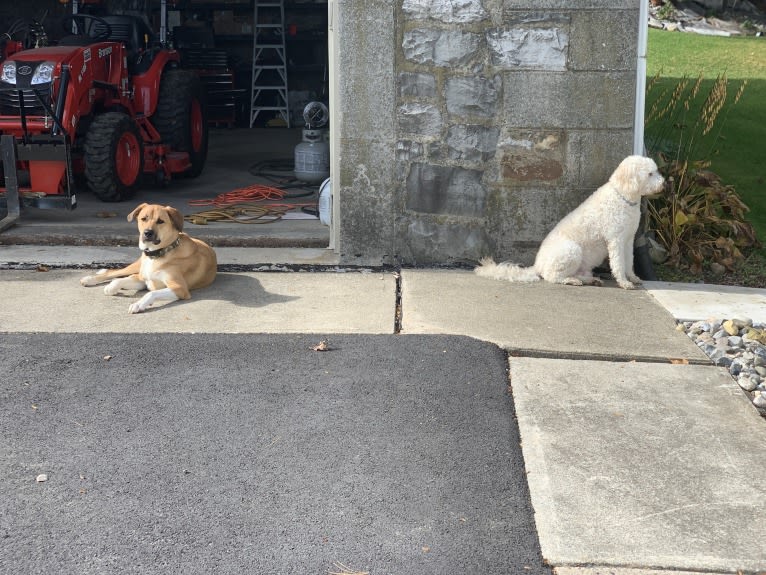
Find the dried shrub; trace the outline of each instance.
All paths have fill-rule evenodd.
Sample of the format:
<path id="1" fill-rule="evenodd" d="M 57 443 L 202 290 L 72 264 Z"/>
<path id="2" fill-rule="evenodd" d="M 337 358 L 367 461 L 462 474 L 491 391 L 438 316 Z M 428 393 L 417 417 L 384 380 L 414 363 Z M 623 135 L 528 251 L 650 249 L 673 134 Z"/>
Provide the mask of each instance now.
<path id="1" fill-rule="evenodd" d="M 649 224 L 657 239 L 669 253 L 667 264 L 697 274 L 701 273 L 705 264 L 716 263 L 731 271 L 740 263 L 751 249 L 759 246 L 754 229 L 745 219 L 748 209 L 732 187 L 723 184 L 717 175 L 705 169 L 705 163 L 668 162 L 662 156 L 657 164 L 668 180 L 670 190 L 666 195 L 648 201 Z"/>

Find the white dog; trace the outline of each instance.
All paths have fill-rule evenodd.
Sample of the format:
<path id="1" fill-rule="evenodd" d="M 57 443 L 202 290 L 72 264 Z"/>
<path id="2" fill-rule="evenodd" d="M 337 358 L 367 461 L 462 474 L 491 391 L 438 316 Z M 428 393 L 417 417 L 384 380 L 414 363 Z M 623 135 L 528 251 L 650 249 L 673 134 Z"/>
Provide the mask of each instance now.
<path id="1" fill-rule="evenodd" d="M 600 264 L 608 257 L 612 274 L 619 286 L 625 289 L 632 289 L 641 283 L 633 269 L 633 244 L 640 217 L 640 202 L 642 196 L 654 195 L 662 190 L 664 180 L 653 160 L 640 156 L 629 156 L 621 162 L 606 184 L 600 187 L 580 205 L 560 221 L 542 242 L 533 267 L 523 268 L 509 262 L 495 263 L 492 258 L 483 258 L 474 272 L 481 276 L 517 282 L 533 282 L 542 279 L 549 282 L 573 285 L 593 284 L 600 285 L 600 281 L 592 275 L 593 268 Z"/>

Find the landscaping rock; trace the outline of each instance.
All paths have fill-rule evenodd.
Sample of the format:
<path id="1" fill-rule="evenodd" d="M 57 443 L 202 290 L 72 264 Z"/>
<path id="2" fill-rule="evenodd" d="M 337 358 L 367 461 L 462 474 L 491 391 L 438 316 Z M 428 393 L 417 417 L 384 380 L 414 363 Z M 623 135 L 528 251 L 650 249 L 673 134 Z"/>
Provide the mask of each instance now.
<path id="1" fill-rule="evenodd" d="M 763 325 L 754 325 L 750 318 L 736 318 L 722 321 L 711 319 L 706 321 L 686 322 L 679 325 L 692 340 L 711 360 L 717 366 L 726 367 L 757 408 L 766 411 L 766 347 L 763 343 L 766 339 L 766 332 Z"/>

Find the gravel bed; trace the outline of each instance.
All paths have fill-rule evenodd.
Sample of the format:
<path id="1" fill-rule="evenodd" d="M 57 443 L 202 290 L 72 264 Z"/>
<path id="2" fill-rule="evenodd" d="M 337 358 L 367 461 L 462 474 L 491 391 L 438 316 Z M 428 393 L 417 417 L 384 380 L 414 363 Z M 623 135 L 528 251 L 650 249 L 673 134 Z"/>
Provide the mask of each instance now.
<path id="1" fill-rule="evenodd" d="M 710 359 L 715 365 L 727 368 L 739 385 L 747 394 L 762 415 L 766 415 L 766 325 L 753 323 L 751 319 L 731 319 L 725 320 L 709 319 L 711 320 L 679 323 L 678 329 L 683 330 Z"/>

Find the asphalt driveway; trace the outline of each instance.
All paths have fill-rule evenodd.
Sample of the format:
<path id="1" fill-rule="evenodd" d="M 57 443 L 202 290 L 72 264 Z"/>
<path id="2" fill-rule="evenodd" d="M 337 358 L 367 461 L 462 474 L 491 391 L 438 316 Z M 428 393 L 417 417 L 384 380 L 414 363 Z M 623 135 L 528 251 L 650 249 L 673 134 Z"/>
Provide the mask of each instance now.
<path id="1" fill-rule="evenodd" d="M 1 573 L 258 573 L 481 574 L 551 573 L 541 560 L 512 401 L 507 389 L 507 357 L 497 346 L 461 336 L 157 334 L 4 334 L 0 338 L 0 567 Z M 313 350 L 323 340 L 330 350 Z"/>

